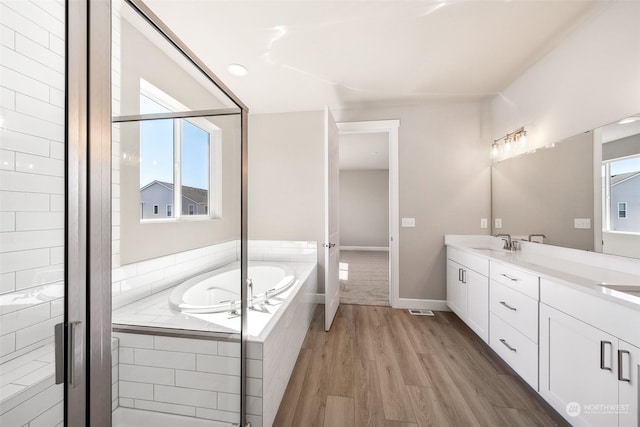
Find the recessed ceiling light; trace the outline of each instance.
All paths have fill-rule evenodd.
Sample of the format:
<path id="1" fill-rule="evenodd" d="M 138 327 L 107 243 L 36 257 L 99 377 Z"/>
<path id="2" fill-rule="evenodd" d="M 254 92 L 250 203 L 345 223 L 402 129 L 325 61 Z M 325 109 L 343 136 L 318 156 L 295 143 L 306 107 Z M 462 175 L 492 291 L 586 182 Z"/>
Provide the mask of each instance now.
<path id="1" fill-rule="evenodd" d="M 622 124 L 627 124 L 632 123 L 636 121 L 640 120 L 640 117 L 638 116 L 632 116 L 621 120 L 617 123 Z"/>
<path id="2" fill-rule="evenodd" d="M 228 72 L 233 75 L 238 76 L 245 76 L 249 73 L 248 72 L 247 68 L 240 64 L 231 64 L 227 66 L 227 68 Z"/>

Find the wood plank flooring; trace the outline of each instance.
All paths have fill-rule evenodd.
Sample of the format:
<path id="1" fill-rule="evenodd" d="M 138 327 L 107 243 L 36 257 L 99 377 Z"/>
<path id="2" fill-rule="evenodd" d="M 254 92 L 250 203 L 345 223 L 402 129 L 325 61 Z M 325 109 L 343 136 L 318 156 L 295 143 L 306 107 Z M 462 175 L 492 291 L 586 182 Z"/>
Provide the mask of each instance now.
<path id="1" fill-rule="evenodd" d="M 389 306 L 389 251 L 374 251 L 340 250 L 340 270 L 341 304 L 350 304 L 379 305 Z"/>
<path id="2" fill-rule="evenodd" d="M 552 409 L 453 313 L 437 312 L 434 317 L 409 315 L 407 311 L 380 306 L 344 305 L 340 306 L 330 333 L 323 332 L 324 306 L 319 306 L 305 340 L 274 423 L 278 427 L 300 426 L 337 427 L 413 427 L 436 426 L 454 427 L 475 426 L 499 427 L 540 426 L 568 426 L 566 422 Z"/>

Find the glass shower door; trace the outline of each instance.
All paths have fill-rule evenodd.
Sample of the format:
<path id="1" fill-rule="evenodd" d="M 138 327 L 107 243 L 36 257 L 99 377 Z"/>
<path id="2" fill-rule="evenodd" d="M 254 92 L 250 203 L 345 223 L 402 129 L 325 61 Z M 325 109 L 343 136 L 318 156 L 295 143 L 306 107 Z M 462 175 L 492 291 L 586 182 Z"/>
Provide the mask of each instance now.
<path id="1" fill-rule="evenodd" d="M 0 58 L 0 367 L 0 426 L 41 425 L 56 426 L 64 423 L 64 385 L 56 380 L 54 328 L 65 320 L 65 121 L 66 117 L 65 104 L 65 3 L 45 0 L 0 0 L 0 27 L 2 31 Z"/>

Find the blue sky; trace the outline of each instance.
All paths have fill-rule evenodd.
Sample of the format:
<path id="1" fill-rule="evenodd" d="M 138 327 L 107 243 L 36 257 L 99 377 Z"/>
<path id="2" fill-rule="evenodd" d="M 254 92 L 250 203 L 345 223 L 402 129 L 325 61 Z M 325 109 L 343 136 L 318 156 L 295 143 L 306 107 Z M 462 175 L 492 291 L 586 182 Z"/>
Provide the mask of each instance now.
<path id="1" fill-rule="evenodd" d="M 174 119 L 152 120 L 140 122 L 140 188 L 155 180 L 173 183 L 173 167 L 174 161 L 173 154 L 174 146 L 173 137 Z M 182 184 L 187 186 L 208 189 L 209 185 L 209 134 L 193 124 L 185 120 L 181 120 L 182 126 Z M 141 95 L 141 114 L 168 112 L 169 110 Z"/>
<path id="2" fill-rule="evenodd" d="M 611 162 L 610 167 L 611 176 L 614 176 L 620 174 L 632 172 L 636 172 L 640 171 L 640 157 L 632 157 L 627 159 L 616 161 Z"/>

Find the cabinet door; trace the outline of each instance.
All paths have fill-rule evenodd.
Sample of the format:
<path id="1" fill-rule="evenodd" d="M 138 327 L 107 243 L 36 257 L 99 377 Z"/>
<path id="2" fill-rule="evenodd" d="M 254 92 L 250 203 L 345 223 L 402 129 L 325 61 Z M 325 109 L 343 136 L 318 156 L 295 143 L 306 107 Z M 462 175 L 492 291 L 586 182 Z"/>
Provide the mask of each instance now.
<path id="1" fill-rule="evenodd" d="M 640 397 L 640 349 L 620 340 L 618 351 L 618 364 L 617 368 L 618 372 L 619 402 L 619 427 L 636 427 L 640 425 L 639 403 Z"/>
<path id="2" fill-rule="evenodd" d="M 616 426 L 618 422 L 618 413 L 609 409 L 618 403 L 617 361 L 615 356 L 617 348 L 617 338 L 603 332 L 585 323 L 543 304 L 540 304 L 540 393 L 550 404 L 574 426 Z"/>
<path id="3" fill-rule="evenodd" d="M 473 331 L 486 342 L 488 343 L 489 329 L 489 279 L 471 270 L 466 270 L 464 274 L 467 288 L 467 317 L 466 322 Z"/>
<path id="4" fill-rule="evenodd" d="M 462 275 L 461 271 L 464 269 L 461 265 L 451 260 L 447 260 L 447 303 L 451 310 L 458 315 L 461 319 L 466 320 L 467 314 L 467 291 L 466 286 L 461 279 Z"/>

